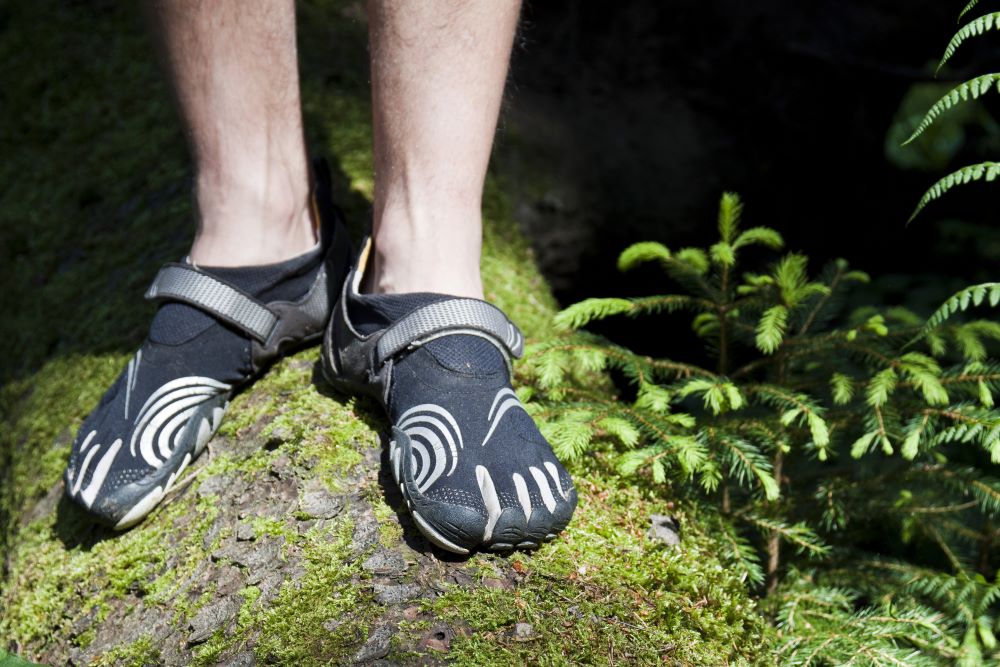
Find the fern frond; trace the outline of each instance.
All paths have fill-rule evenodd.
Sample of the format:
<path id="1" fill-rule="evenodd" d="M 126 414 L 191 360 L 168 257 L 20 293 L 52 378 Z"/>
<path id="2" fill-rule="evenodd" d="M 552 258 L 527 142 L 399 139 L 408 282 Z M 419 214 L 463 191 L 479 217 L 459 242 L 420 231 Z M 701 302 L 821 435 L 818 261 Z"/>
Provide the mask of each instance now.
<path id="1" fill-rule="evenodd" d="M 986 32 L 996 28 L 1000 28 L 1000 12 L 994 12 L 980 17 L 970 22 L 961 28 L 953 37 L 947 47 L 944 54 L 935 71 L 936 74 L 950 59 L 961 45 L 970 38 L 981 35 Z"/>
<path id="2" fill-rule="evenodd" d="M 964 167 L 944 177 L 937 182 L 923 195 L 914 211 L 909 218 L 908 223 L 913 221 L 928 204 L 940 198 L 954 187 L 976 181 L 984 180 L 988 182 L 994 181 L 1000 174 L 1000 163 L 988 161 Z"/>
<path id="3" fill-rule="evenodd" d="M 924 327 L 924 333 L 940 325 L 950 318 L 953 314 L 967 310 L 970 305 L 978 306 L 987 301 L 990 307 L 996 307 L 1000 302 L 1000 282 L 992 282 L 972 286 L 959 291 L 947 300 L 928 319 Z"/>
<path id="4" fill-rule="evenodd" d="M 996 84 L 1000 91 L 1000 73 L 990 73 L 967 81 L 954 88 L 938 100 L 927 112 L 912 134 L 902 145 L 905 146 L 911 143 L 933 124 L 935 120 L 945 112 L 953 108 L 964 101 L 975 100 L 984 95 Z"/>
<path id="5" fill-rule="evenodd" d="M 969 1 L 960 13 L 956 22 L 960 23 L 963 18 L 978 5 L 979 0 L 969 0 Z"/>

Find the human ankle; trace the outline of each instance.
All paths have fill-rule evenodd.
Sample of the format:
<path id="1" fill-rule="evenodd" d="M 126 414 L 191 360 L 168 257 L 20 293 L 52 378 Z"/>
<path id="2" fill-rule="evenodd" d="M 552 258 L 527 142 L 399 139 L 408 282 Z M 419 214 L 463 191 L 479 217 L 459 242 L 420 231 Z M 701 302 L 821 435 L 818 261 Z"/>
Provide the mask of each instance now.
<path id="1" fill-rule="evenodd" d="M 221 182 L 217 179 L 199 177 L 196 196 L 199 225 L 190 254 L 193 263 L 214 266 L 245 266 L 267 264 L 284 261 L 307 251 L 316 244 L 316 222 L 313 218 L 307 180 L 297 183 L 286 177 L 258 179 L 256 183 L 231 179 Z"/>
<path id="2" fill-rule="evenodd" d="M 364 290 L 374 293 L 396 293 L 431 292 L 476 298 L 484 298 L 480 272 L 481 236 L 481 218 L 478 207 L 452 208 L 410 207 L 377 210 L 371 271 L 365 282 Z"/>

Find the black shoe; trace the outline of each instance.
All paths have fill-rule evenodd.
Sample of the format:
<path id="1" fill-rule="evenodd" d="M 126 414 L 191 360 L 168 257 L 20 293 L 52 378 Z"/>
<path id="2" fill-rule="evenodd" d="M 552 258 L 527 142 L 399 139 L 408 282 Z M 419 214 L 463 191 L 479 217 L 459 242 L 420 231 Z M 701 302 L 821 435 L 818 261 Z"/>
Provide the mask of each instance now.
<path id="1" fill-rule="evenodd" d="M 552 538 L 569 523 L 578 498 L 571 479 L 511 388 L 511 358 L 521 356 L 523 335 L 499 309 L 484 301 L 437 294 L 365 295 L 358 292 L 368 252 L 367 246 L 346 282 L 323 343 L 323 368 L 331 384 L 345 391 L 375 395 L 393 422 L 390 455 L 392 472 L 420 530 L 434 545 L 462 555 L 479 546 L 493 550 L 530 549 Z"/>
<path id="2" fill-rule="evenodd" d="M 285 262 L 261 266 L 233 268 L 197 267 L 187 262 L 164 265 L 145 297 L 163 302 L 154 319 L 147 339 L 77 433 L 64 477 L 67 495 L 99 520 L 121 530 L 140 522 L 160 501 L 217 430 L 233 393 L 251 382 L 273 362 L 290 351 L 319 341 L 351 260 L 350 243 L 340 215 L 331 202 L 328 170 L 319 162 L 313 202 L 319 223 L 320 241 L 315 249 Z"/>

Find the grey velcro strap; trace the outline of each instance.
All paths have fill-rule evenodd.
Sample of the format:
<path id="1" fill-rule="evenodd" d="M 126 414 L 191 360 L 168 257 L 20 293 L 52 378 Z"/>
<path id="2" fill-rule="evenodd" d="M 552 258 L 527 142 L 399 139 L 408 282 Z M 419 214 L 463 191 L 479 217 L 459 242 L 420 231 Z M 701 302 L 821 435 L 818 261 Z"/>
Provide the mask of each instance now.
<path id="1" fill-rule="evenodd" d="M 168 264 L 161 268 L 145 296 L 149 299 L 180 301 L 197 307 L 245 332 L 262 343 L 267 341 L 278 321 L 278 316 L 260 302 L 241 291 L 193 267 L 179 264 Z"/>
<path id="2" fill-rule="evenodd" d="M 518 328 L 497 308 L 481 300 L 456 298 L 438 302 L 419 308 L 401 319 L 384 332 L 378 341 L 376 351 L 377 363 L 381 364 L 394 355 L 430 336 L 463 331 L 477 335 L 483 335 L 507 353 L 516 358 L 522 356 L 524 339 Z"/>

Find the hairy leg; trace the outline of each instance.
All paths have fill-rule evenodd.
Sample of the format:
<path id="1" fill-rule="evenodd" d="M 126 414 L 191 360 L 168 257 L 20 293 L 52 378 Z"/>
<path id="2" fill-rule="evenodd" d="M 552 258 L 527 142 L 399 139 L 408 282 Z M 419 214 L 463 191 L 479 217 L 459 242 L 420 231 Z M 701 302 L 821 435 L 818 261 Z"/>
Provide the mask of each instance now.
<path id="1" fill-rule="evenodd" d="M 376 189 L 374 209 L 374 261 L 368 291 L 390 293 L 426 291 L 483 298 L 480 274 L 482 191 L 502 97 L 512 43 L 520 7 L 520 0 L 369 0 Z"/>
<path id="2" fill-rule="evenodd" d="M 294 0 L 247 2 L 240 0 L 150 0 L 149 9 L 159 33 L 195 164 L 198 226 L 190 257 L 197 264 L 216 266 L 240 266 L 271 263 L 297 256 L 317 242 L 309 209 L 309 173 L 303 136 L 297 63 Z"/>

